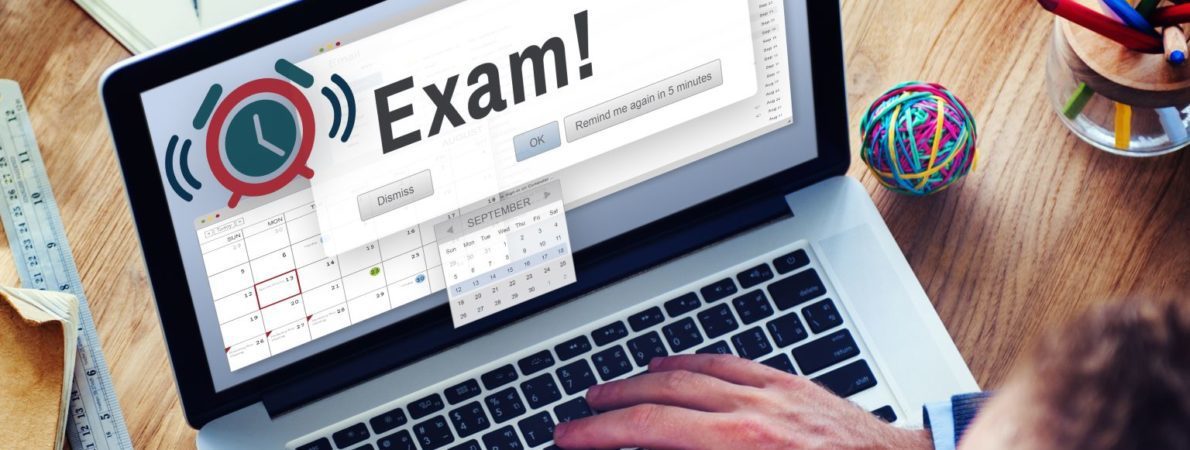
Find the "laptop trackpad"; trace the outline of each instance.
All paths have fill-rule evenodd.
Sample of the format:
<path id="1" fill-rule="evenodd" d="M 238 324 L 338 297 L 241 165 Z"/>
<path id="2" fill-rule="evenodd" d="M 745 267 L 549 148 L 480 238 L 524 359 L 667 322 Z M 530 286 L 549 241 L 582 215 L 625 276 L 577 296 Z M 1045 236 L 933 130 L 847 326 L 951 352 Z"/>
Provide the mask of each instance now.
<path id="1" fill-rule="evenodd" d="M 967 384 L 960 380 L 970 380 L 970 373 L 954 373 L 956 367 L 964 368 L 962 361 L 948 361 L 943 355 L 955 355 L 953 343 L 925 294 L 917 285 L 906 286 L 915 277 L 892 238 L 880 240 L 870 225 L 860 225 L 820 241 L 824 262 L 846 304 L 879 367 L 908 412 L 927 402 L 944 400 L 947 396 L 972 390 L 974 383 Z M 932 377 L 928 374 L 942 374 L 953 372 L 949 377 Z"/>

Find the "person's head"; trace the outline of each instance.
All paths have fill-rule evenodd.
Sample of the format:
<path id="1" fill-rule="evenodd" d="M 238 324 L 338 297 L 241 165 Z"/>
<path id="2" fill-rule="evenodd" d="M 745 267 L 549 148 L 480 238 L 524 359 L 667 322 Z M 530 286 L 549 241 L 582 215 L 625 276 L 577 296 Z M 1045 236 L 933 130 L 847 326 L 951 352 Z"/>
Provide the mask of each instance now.
<path id="1" fill-rule="evenodd" d="M 1133 301 L 1097 307 L 1043 338 L 979 415 L 959 446 L 963 450 L 1000 449 L 1077 449 L 1081 450 L 1190 449 L 1190 301 Z"/>

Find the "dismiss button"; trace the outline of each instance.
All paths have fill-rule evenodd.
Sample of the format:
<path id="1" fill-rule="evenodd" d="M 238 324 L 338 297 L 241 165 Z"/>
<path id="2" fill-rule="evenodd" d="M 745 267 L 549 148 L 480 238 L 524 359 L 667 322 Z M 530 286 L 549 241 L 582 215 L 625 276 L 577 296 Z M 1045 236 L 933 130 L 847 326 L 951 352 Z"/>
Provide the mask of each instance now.
<path id="1" fill-rule="evenodd" d="M 366 221 L 408 205 L 431 196 L 434 192 L 430 170 L 426 170 L 421 172 L 360 195 L 357 199 L 361 221 Z"/>

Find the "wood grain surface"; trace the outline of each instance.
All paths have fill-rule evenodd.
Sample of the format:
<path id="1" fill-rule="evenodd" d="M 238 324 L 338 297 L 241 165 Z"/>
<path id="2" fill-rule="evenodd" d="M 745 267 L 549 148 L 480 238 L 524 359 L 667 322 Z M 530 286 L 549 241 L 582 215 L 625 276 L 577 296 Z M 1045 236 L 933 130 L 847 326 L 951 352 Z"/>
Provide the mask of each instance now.
<path id="1" fill-rule="evenodd" d="M 1052 19 L 1031 1 L 953 0 L 845 0 L 843 4 L 848 92 L 854 147 L 857 121 L 870 101 L 892 85 L 909 79 L 931 80 L 948 86 L 968 103 L 980 126 L 981 167 L 958 188 L 926 199 L 909 198 L 883 191 L 856 159 L 850 175 L 863 180 L 980 384 L 989 388 L 1001 382 L 1030 338 L 1091 304 L 1135 295 L 1182 295 L 1190 293 L 1189 159 L 1186 152 L 1153 159 L 1125 159 L 1098 151 L 1072 137 L 1063 127 L 1044 95 L 1044 73 Z M 83 278 L 130 431 L 138 448 L 193 447 L 194 435 L 182 416 L 131 218 L 97 93 L 97 82 L 104 69 L 130 55 L 69 0 L 0 0 L 0 76 L 21 83 Z M 0 248 L 0 284 L 19 284 L 9 248 Z"/>

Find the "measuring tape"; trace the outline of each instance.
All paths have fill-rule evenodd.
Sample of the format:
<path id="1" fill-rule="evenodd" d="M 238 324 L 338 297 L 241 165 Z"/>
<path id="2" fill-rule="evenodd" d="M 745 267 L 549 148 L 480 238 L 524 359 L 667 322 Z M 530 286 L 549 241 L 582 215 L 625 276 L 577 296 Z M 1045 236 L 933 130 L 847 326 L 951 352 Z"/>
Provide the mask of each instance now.
<path id="1" fill-rule="evenodd" d="M 91 313 L 84 295 L 80 277 L 68 243 L 64 227 L 34 135 L 24 101 L 17 83 L 9 80 L 0 80 L 0 150 L 0 214 L 23 286 L 27 288 L 71 293 L 78 298 L 80 315 L 77 354 L 69 406 L 67 436 L 73 450 L 133 449 L 114 389 Z"/>

